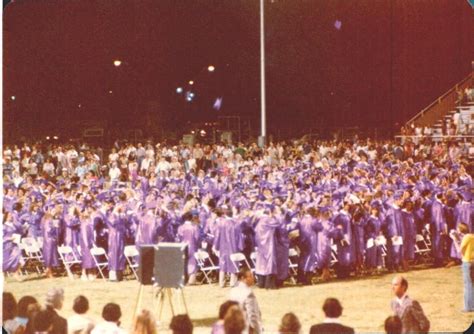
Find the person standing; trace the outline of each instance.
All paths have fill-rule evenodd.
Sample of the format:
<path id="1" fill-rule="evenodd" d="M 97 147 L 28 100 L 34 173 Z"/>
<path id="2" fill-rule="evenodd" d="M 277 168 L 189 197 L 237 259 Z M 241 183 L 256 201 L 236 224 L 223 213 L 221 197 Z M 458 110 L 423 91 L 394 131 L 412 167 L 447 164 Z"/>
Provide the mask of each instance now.
<path id="1" fill-rule="evenodd" d="M 411 299 L 407 294 L 408 282 L 403 276 L 396 276 L 392 281 L 392 290 L 395 296 L 395 297 L 391 302 L 391 308 L 395 315 L 401 319 L 402 323 L 402 333 L 428 333 L 430 326 L 430 322 L 424 313 L 422 308 L 418 301 Z"/>
<path id="2" fill-rule="evenodd" d="M 458 232 L 464 234 L 461 242 L 460 249 L 462 257 L 462 269 L 464 285 L 464 307 L 463 312 L 474 312 L 474 291 L 473 287 L 474 265 L 474 233 L 470 233 L 467 225 L 461 222 L 458 226 Z"/>
<path id="3" fill-rule="evenodd" d="M 18 244 L 21 234 L 21 228 L 17 223 L 16 225 L 14 221 L 11 213 L 5 213 L 3 219 L 3 226 L 2 230 L 3 234 L 3 259 L 2 272 L 9 272 L 14 273 L 15 280 L 21 280 L 20 273 L 20 267 L 21 251 Z"/>
<path id="4" fill-rule="evenodd" d="M 118 204 L 113 210 L 105 219 L 109 231 L 108 242 L 109 273 L 109 280 L 114 282 L 122 280 L 122 272 L 125 268 L 126 259 L 124 254 L 125 240 L 125 233 L 127 221 L 127 216 L 125 212 L 125 206 Z"/>
<path id="5" fill-rule="evenodd" d="M 199 219 L 197 211 L 193 210 L 194 211 L 186 212 L 183 216 L 184 223 L 179 227 L 177 233 L 177 238 L 180 242 L 184 242 L 188 245 L 187 249 L 188 255 L 187 272 L 189 276 L 188 284 L 191 285 L 197 284 L 196 283 L 197 262 L 194 254 L 198 251 L 199 247 L 200 236 L 199 229 Z"/>
<path id="6" fill-rule="evenodd" d="M 275 218 L 274 213 L 275 208 L 266 208 L 264 214 L 260 217 L 255 229 L 255 238 L 257 249 L 257 253 L 255 269 L 258 279 L 257 283 L 260 288 L 275 289 L 276 287 L 277 261 L 276 256 L 275 233 L 276 229 L 280 226 L 278 220 Z"/>
<path id="7" fill-rule="evenodd" d="M 237 270 L 230 259 L 231 254 L 232 254 L 242 251 L 242 236 L 240 226 L 241 225 L 230 216 L 230 210 L 224 206 L 219 210 L 217 211 L 218 219 L 217 218 L 216 232 L 213 246 L 215 250 L 219 252 L 219 283 L 220 287 L 225 287 L 225 274 L 229 272 L 231 276 L 230 285 L 233 287 L 237 279 L 236 274 Z"/>
<path id="8" fill-rule="evenodd" d="M 242 268 L 238 274 L 238 283 L 230 292 L 230 296 L 229 300 L 236 301 L 238 302 L 245 315 L 247 325 L 249 334 L 257 334 L 262 333 L 261 312 L 256 297 L 251 288 L 255 284 L 255 279 L 253 274 L 249 268 Z"/>

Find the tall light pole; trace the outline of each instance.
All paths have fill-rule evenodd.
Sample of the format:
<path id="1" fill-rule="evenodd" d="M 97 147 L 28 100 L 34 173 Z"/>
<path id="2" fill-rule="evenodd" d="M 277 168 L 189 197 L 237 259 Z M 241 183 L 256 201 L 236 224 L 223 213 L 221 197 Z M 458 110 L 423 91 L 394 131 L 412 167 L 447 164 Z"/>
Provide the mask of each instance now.
<path id="1" fill-rule="evenodd" d="M 260 57 L 261 91 L 261 135 L 259 138 L 258 143 L 260 147 L 265 147 L 266 127 L 266 110 L 265 87 L 265 58 L 264 23 L 264 0 L 260 0 Z"/>

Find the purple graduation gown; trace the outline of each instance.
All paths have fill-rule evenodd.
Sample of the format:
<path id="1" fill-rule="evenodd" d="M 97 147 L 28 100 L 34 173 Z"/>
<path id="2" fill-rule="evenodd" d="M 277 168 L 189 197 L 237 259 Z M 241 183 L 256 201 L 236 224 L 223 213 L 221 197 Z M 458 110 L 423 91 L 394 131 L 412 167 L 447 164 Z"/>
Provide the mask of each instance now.
<path id="1" fill-rule="evenodd" d="M 416 234 L 416 230 L 415 219 L 414 214 L 406 211 L 402 209 L 401 216 L 402 214 L 403 232 L 404 232 L 403 236 L 403 258 L 406 260 L 413 260 L 415 253 Z"/>
<path id="2" fill-rule="evenodd" d="M 89 250 L 93 247 L 94 241 L 94 217 L 89 218 L 81 220 L 79 243 L 81 248 L 82 258 L 82 269 L 91 269 L 96 267 L 95 263 L 91 254 Z"/>
<path id="3" fill-rule="evenodd" d="M 221 272 L 232 273 L 237 273 L 237 270 L 229 258 L 231 254 L 242 251 L 243 245 L 242 235 L 240 225 L 238 222 L 228 217 L 222 217 L 217 219 L 216 224 L 215 231 L 214 246 L 217 251 L 219 251 L 219 266 Z"/>
<path id="4" fill-rule="evenodd" d="M 328 220 L 321 220 L 320 222 L 322 229 L 318 234 L 317 243 L 317 255 L 318 253 L 317 265 L 319 269 L 328 268 L 330 264 L 331 258 L 331 242 L 329 234 L 331 227 L 331 222 Z"/>
<path id="5" fill-rule="evenodd" d="M 437 200 L 434 200 L 431 206 L 431 212 L 430 217 L 431 219 L 430 224 L 432 243 L 432 253 L 435 259 L 441 259 L 444 257 L 443 250 L 444 250 L 445 236 L 440 234 L 446 229 L 446 224 L 444 215 L 443 204 Z"/>
<path id="6" fill-rule="evenodd" d="M 21 234 L 21 228 L 11 222 L 5 222 L 3 225 L 3 264 L 2 268 L 3 272 L 15 272 L 18 268 L 20 264 L 21 251 L 18 245 L 12 241 L 14 240 L 8 240 L 15 234 Z"/>
<path id="7" fill-rule="evenodd" d="M 399 245 L 393 245 L 391 238 L 395 236 L 401 236 L 403 239 L 404 233 L 404 228 L 402 219 L 401 210 L 397 207 L 390 207 L 387 211 L 385 220 L 387 232 L 387 248 L 390 256 L 389 260 L 396 266 L 399 265 L 402 258 L 403 247 Z M 405 240 L 402 241 L 405 242 Z"/>
<path id="8" fill-rule="evenodd" d="M 193 274 L 197 272 L 197 262 L 194 255 L 199 248 L 199 241 L 200 237 L 199 232 L 199 227 L 196 225 L 188 221 L 186 221 L 183 225 L 179 226 L 178 230 L 177 235 L 178 240 L 187 244 L 188 246 L 188 262 L 187 266 L 188 274 Z"/>
<path id="9" fill-rule="evenodd" d="M 457 204 L 454 209 L 454 217 L 455 223 L 454 228 L 457 230 L 458 225 L 461 223 L 467 224 L 469 229 L 470 233 L 474 233 L 474 223 L 472 218 L 473 212 L 472 207 L 472 203 L 463 201 Z M 450 255 L 451 258 L 458 259 L 460 260 L 462 258 L 461 254 L 457 250 L 453 242 L 451 242 Z"/>
<path id="10" fill-rule="evenodd" d="M 339 231 L 333 229 L 334 234 L 332 235 L 333 239 L 337 242 L 337 251 L 338 263 L 342 266 L 347 267 L 352 265 L 354 261 L 353 246 L 353 242 L 351 226 L 351 219 L 349 215 L 345 213 L 341 213 L 335 217 L 333 221 L 333 225 L 336 229 L 338 225 L 343 228 L 340 231 L 342 233 L 335 233 Z M 349 244 L 343 241 L 348 241 Z"/>
<path id="11" fill-rule="evenodd" d="M 298 266 L 303 272 L 310 272 L 314 271 L 317 263 L 318 257 L 318 232 L 322 230 L 322 226 L 316 219 L 309 215 L 305 215 L 301 220 L 300 225 L 300 233 L 298 245 L 300 249 L 300 254 Z"/>
<path id="12" fill-rule="evenodd" d="M 57 267 L 59 264 L 57 248 L 58 247 L 59 233 L 60 219 L 54 218 L 44 216 L 42 220 L 43 232 L 43 258 L 45 267 Z"/>
<path id="13" fill-rule="evenodd" d="M 375 242 L 373 246 L 369 248 L 366 248 L 366 259 L 365 263 L 367 268 L 375 268 L 383 265 L 382 256 L 382 245 L 375 245 Z M 375 241 L 375 238 L 379 236 L 380 234 L 382 223 L 379 217 L 371 216 L 367 220 L 365 226 L 365 242 L 372 238 Z"/>
<path id="14" fill-rule="evenodd" d="M 79 245 L 80 229 L 80 221 L 78 217 L 74 216 L 66 215 L 64 218 L 65 226 L 64 245 L 69 246 L 71 247 L 74 253 L 75 253 L 77 257 L 79 254 L 77 250 L 77 246 Z"/>
<path id="15" fill-rule="evenodd" d="M 277 274 L 277 280 L 284 281 L 289 275 L 289 260 L 288 262 L 290 242 L 288 234 L 290 234 L 283 221 L 280 219 L 280 224 L 276 230 L 275 250 L 276 254 Z"/>
<path id="16" fill-rule="evenodd" d="M 257 250 L 256 265 L 256 274 L 265 276 L 275 274 L 277 273 L 277 269 L 275 245 L 275 231 L 279 224 L 278 220 L 276 218 L 264 215 L 260 218 L 255 229 L 255 238 Z"/>
<path id="17" fill-rule="evenodd" d="M 143 214 L 138 217 L 138 224 L 136 233 L 135 238 L 135 243 L 137 246 L 145 244 L 157 244 L 157 224 L 155 214 L 146 212 L 148 213 Z"/>
<path id="18" fill-rule="evenodd" d="M 109 270 L 120 271 L 125 269 L 125 265 L 126 261 L 124 253 L 125 241 L 126 219 L 127 219 L 126 215 L 122 213 L 123 214 L 111 214 L 104 219 L 108 227 L 109 232 L 108 239 L 108 248 L 109 266 Z"/>

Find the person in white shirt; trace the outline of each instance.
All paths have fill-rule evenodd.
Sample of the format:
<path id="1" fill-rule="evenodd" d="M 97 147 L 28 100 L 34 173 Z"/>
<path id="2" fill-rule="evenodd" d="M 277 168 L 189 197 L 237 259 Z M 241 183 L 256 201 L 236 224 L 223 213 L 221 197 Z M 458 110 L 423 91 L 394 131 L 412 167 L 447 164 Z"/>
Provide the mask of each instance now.
<path id="1" fill-rule="evenodd" d="M 238 274 L 238 283 L 230 292 L 230 296 L 229 300 L 236 301 L 238 302 L 241 309 L 244 312 L 249 333 L 262 333 L 262 329 L 261 312 L 256 297 L 251 288 L 255 282 L 254 276 L 250 269 L 244 267 Z"/>
<path id="2" fill-rule="evenodd" d="M 89 308 L 89 303 L 87 298 L 79 294 L 74 300 L 73 307 L 75 314 L 71 316 L 67 319 L 68 325 L 68 333 L 73 333 L 86 331 L 91 329 L 94 327 L 94 323 L 92 319 L 91 319 L 85 315 Z"/>
<path id="3" fill-rule="evenodd" d="M 104 306 L 102 314 L 104 321 L 96 325 L 90 334 L 124 334 L 128 332 L 118 326 L 120 326 L 121 311 L 120 306 L 114 303 L 109 303 Z"/>
<path id="4" fill-rule="evenodd" d="M 112 166 L 109 171 L 109 176 L 111 181 L 115 181 L 118 180 L 121 174 L 121 172 L 119 168 L 118 168 L 116 163 L 114 162 L 112 165 Z"/>

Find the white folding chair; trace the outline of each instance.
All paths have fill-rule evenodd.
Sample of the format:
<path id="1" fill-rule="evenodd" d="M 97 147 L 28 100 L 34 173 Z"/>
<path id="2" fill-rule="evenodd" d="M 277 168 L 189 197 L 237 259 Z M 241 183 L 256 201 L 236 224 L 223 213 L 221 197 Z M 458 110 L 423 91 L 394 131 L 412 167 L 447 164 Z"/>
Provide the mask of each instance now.
<path id="1" fill-rule="evenodd" d="M 129 245 L 124 247 L 124 254 L 129 267 L 137 280 L 139 279 L 138 277 L 137 270 L 139 266 L 138 260 L 139 254 L 139 253 L 135 245 Z"/>
<path id="2" fill-rule="evenodd" d="M 288 260 L 289 264 L 290 276 L 293 283 L 296 284 L 295 276 L 297 276 L 298 263 L 298 259 L 299 255 L 296 249 L 290 247 L 288 256 L 289 254 Z M 291 260 L 294 259 L 295 261 Z"/>
<path id="3" fill-rule="evenodd" d="M 76 255 L 71 247 L 63 245 L 58 247 L 58 252 L 60 256 L 60 258 L 64 265 L 68 276 L 70 279 L 74 279 L 74 276 L 72 271 L 72 267 L 75 265 L 80 265 L 81 261 Z"/>
<path id="4" fill-rule="evenodd" d="M 205 279 L 206 280 L 208 284 L 212 284 L 212 281 L 210 277 L 210 274 L 214 271 L 218 272 L 219 270 L 219 266 L 216 266 L 213 262 L 208 253 L 208 252 L 202 250 L 198 250 L 194 255 L 200 270 L 204 275 L 204 279 L 200 282 L 202 283 Z"/>
<path id="5" fill-rule="evenodd" d="M 22 253 L 24 254 L 21 259 L 24 264 L 25 271 L 28 272 L 28 268 L 31 267 L 35 268 L 35 270 L 40 276 L 44 269 L 43 258 L 41 249 L 38 244 L 34 238 L 22 238 L 20 245 L 20 249 L 22 249 Z"/>
<path id="6" fill-rule="evenodd" d="M 108 268 L 108 257 L 106 252 L 105 251 L 102 247 L 92 247 L 90 250 L 93 259 L 96 266 L 97 267 L 102 278 L 105 279 L 104 273 L 103 270 L 107 268 Z"/>
<path id="7" fill-rule="evenodd" d="M 330 265 L 333 265 L 338 262 L 337 255 L 337 246 L 336 244 L 332 244 L 331 247 L 331 258 Z"/>
<path id="8" fill-rule="evenodd" d="M 250 254 L 250 259 L 252 263 L 252 271 L 255 271 L 256 264 L 257 252 L 255 251 Z"/>
<path id="9" fill-rule="evenodd" d="M 230 259 L 237 271 L 239 271 L 241 267 L 241 266 L 245 265 L 247 268 L 251 269 L 250 265 L 245 256 L 243 253 L 238 252 L 230 255 Z"/>
<path id="10" fill-rule="evenodd" d="M 36 239 L 37 243 L 41 250 L 42 249 L 43 249 L 44 240 L 43 237 L 37 237 Z"/>

